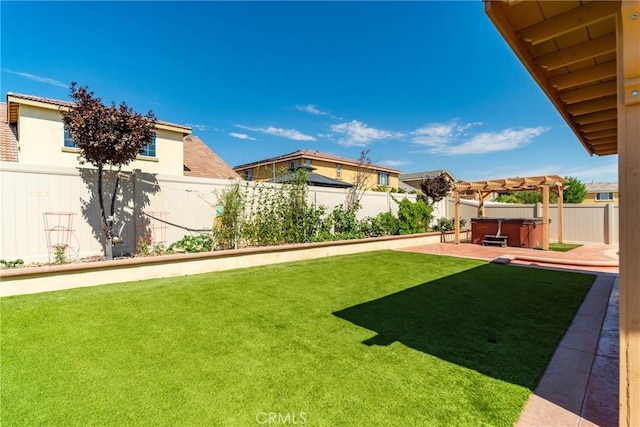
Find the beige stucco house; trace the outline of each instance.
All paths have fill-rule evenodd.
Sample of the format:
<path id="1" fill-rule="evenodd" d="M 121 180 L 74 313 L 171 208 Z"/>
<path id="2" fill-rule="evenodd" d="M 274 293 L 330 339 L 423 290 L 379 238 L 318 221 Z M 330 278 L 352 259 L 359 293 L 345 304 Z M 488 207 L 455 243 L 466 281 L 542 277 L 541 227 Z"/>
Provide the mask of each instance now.
<path id="1" fill-rule="evenodd" d="M 61 117 L 60 110 L 71 107 L 71 102 L 29 95 L 8 92 L 6 103 L 0 103 L 0 162 L 16 162 L 26 165 L 41 165 L 71 167 L 77 167 L 79 150 L 65 132 Z M 162 121 L 157 121 L 155 128 L 155 137 L 134 162 L 122 168 L 126 170 L 140 169 L 148 173 L 209 178 L 232 179 L 239 178 L 234 170 L 228 165 L 199 138 L 191 134 L 191 127 Z"/>
<path id="2" fill-rule="evenodd" d="M 77 167 L 79 150 L 65 132 L 60 111 L 73 106 L 71 102 L 8 92 L 5 104 L 1 105 L 2 121 L 2 160 L 17 162 L 27 165 L 43 165 L 67 167 Z M 150 173 L 159 173 L 171 175 L 183 175 L 184 165 L 183 138 L 191 133 L 191 127 L 161 121 L 157 121 L 155 128 L 156 136 L 136 160 L 122 169 L 129 170 L 140 169 Z"/>
<path id="3" fill-rule="evenodd" d="M 301 166 L 310 167 L 316 174 L 347 183 L 353 184 L 358 170 L 362 169 L 367 176 L 367 188 L 385 187 L 392 188 L 398 188 L 399 182 L 398 177 L 401 171 L 383 166 L 372 164 L 364 169 L 356 160 L 321 152 L 314 150 L 299 150 L 294 152 L 241 165 L 235 166 L 234 170 L 246 180 L 267 181 L 272 180 Z"/>

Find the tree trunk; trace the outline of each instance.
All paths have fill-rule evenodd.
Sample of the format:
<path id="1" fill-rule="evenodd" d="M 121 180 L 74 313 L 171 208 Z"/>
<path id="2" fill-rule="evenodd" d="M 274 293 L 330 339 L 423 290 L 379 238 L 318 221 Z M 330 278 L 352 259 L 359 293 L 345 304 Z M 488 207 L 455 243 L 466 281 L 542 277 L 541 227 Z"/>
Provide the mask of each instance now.
<path id="1" fill-rule="evenodd" d="M 103 168 L 101 164 L 98 168 L 98 195 L 100 214 L 101 225 L 102 227 L 104 239 L 104 255 L 107 260 L 113 260 L 113 247 L 111 232 L 111 228 L 107 220 L 106 213 L 104 208 L 103 185 Z"/>

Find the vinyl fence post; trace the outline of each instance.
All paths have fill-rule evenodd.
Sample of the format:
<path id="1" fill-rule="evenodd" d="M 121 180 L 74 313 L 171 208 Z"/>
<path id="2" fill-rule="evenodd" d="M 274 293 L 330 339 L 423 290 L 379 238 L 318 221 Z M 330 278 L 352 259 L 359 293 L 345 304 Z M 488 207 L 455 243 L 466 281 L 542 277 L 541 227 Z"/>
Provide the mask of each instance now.
<path id="1" fill-rule="evenodd" d="M 614 240 L 614 208 L 613 203 L 607 203 L 605 209 L 605 235 L 604 237 L 605 241 L 604 243 L 609 245 L 613 244 Z"/>

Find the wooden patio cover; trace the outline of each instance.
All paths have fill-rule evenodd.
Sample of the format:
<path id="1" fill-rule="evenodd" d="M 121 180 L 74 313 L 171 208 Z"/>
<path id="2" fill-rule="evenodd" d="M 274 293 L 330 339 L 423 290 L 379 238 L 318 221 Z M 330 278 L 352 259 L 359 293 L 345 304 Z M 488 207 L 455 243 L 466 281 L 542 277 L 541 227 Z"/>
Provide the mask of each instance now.
<path id="1" fill-rule="evenodd" d="M 478 193 L 479 198 L 478 217 L 484 217 L 484 200 L 493 193 L 501 193 L 523 191 L 542 191 L 543 201 L 543 249 L 548 251 L 549 245 L 549 193 L 553 192 L 558 195 L 558 242 L 563 243 L 563 191 L 566 187 L 569 181 L 557 175 L 543 176 L 517 178 L 495 179 L 493 180 L 469 182 L 464 181 L 456 182 L 453 187 L 455 198 L 455 243 L 460 243 L 460 227 L 459 223 L 460 215 L 460 194 Z"/>
<path id="2" fill-rule="evenodd" d="M 619 282 L 620 304 L 620 416 L 618 421 L 621 426 L 640 426 L 640 264 L 638 256 L 640 252 L 640 151 L 640 0 L 588 1 L 557 1 L 485 0 L 485 11 L 496 28 L 571 128 L 588 153 L 598 155 L 618 154 L 620 201 L 620 278 Z"/>

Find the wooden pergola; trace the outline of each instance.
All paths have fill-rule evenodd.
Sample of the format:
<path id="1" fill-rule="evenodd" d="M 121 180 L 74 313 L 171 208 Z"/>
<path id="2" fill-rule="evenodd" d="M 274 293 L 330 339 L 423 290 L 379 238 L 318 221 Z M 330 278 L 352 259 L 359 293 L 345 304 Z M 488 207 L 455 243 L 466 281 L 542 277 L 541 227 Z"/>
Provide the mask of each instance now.
<path id="1" fill-rule="evenodd" d="M 619 301 L 620 325 L 620 403 L 619 425 L 640 427 L 640 142 L 640 35 L 640 0 L 589 1 L 517 0 L 484 0 L 486 13 L 498 31 L 564 119 L 589 154 L 602 155 L 618 154 L 620 202 L 619 252 L 620 256 Z"/>
<path id="2" fill-rule="evenodd" d="M 460 194 L 477 193 L 479 202 L 478 211 L 478 217 L 484 217 L 484 201 L 493 193 L 502 193 L 524 191 L 542 191 L 543 217 L 542 221 L 543 231 L 543 250 L 549 250 L 549 194 L 552 192 L 558 195 L 558 242 L 563 243 L 563 190 L 566 189 L 569 181 L 557 175 L 550 176 L 542 176 L 518 178 L 494 179 L 494 180 L 470 182 L 460 181 L 454 184 L 455 206 L 455 243 L 460 243 Z"/>

